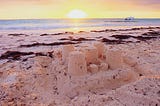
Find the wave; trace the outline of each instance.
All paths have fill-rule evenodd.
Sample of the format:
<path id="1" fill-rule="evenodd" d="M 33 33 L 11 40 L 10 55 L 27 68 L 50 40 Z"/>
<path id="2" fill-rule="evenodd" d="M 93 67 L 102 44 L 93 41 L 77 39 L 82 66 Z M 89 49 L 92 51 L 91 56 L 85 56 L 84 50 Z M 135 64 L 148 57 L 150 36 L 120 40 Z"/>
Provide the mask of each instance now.
<path id="1" fill-rule="evenodd" d="M 145 26 L 159 26 L 160 24 L 160 19 L 139 19 L 131 20 L 117 19 L 85 19 L 81 20 L 63 19 L 30 19 L 26 20 L 28 19 L 24 20 L 0 20 L 0 30 L 51 30 L 72 28 L 84 28 L 101 27 L 126 27 Z"/>

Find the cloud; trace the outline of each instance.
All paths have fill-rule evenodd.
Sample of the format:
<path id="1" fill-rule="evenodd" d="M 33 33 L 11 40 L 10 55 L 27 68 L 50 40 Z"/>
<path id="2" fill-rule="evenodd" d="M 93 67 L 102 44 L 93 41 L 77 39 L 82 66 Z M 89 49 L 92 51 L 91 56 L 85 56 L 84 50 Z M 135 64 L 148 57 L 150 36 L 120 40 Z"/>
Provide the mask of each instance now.
<path id="1" fill-rule="evenodd" d="M 146 4 L 148 4 L 148 6 L 151 5 L 160 4 L 160 0 L 136 0 L 134 1 L 141 5 Z"/>
<path id="2" fill-rule="evenodd" d="M 91 4 L 96 3 L 105 3 L 109 2 L 124 3 L 136 3 L 138 5 L 152 5 L 157 4 L 155 5 L 159 4 L 160 6 L 160 0 L 0 0 L 1 3 L 15 3 L 19 4 L 24 3 L 28 3 L 26 4 L 30 3 L 33 4 L 31 3 L 38 4 L 42 4 L 46 5 L 44 4 L 57 3 L 61 3 L 70 2 L 71 4 L 75 2 L 84 2 L 85 5 L 86 2 L 90 2 Z"/>

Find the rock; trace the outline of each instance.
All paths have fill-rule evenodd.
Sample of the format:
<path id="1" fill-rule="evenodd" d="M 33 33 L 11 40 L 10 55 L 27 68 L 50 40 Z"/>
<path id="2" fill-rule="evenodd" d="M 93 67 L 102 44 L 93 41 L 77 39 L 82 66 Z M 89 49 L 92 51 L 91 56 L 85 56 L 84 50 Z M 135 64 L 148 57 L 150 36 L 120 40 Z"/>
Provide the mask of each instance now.
<path id="1" fill-rule="evenodd" d="M 107 63 L 101 63 L 99 67 L 100 67 L 100 71 L 107 71 L 108 69 L 109 68 Z"/>
<path id="2" fill-rule="evenodd" d="M 87 73 L 87 66 L 85 58 L 85 56 L 82 52 L 76 51 L 72 52 L 69 54 L 69 56 L 68 69 L 68 73 L 72 75 L 83 75 Z"/>
<path id="3" fill-rule="evenodd" d="M 72 45 L 66 45 L 62 47 L 62 61 L 67 63 L 68 61 L 68 57 L 70 52 L 74 51 L 74 46 Z"/>
<path id="4" fill-rule="evenodd" d="M 91 63 L 96 64 L 98 61 L 98 52 L 96 48 L 94 47 L 87 47 L 89 48 L 85 48 L 84 52 L 86 57 L 86 60 L 87 64 L 93 64 Z"/>
<path id="5" fill-rule="evenodd" d="M 39 42 L 31 44 L 22 45 L 18 46 L 22 48 L 23 47 L 32 47 L 45 46 L 54 46 L 63 45 L 76 44 L 81 43 L 79 42 L 72 42 L 68 41 L 66 42 L 59 42 L 45 43 L 39 43 Z"/>
<path id="6" fill-rule="evenodd" d="M 35 53 L 31 52 L 27 52 L 13 51 L 8 51 L 6 52 L 0 56 L 0 59 L 9 59 L 16 60 L 20 60 L 21 56 L 33 55 Z"/>
<path id="7" fill-rule="evenodd" d="M 104 44 L 100 42 L 96 42 L 95 44 L 94 42 L 94 46 L 97 48 L 98 52 L 98 57 L 102 57 L 104 53 L 104 48 L 105 50 L 104 45 Z"/>
<path id="8" fill-rule="evenodd" d="M 95 73 L 99 71 L 98 68 L 98 66 L 94 64 L 90 64 L 89 66 L 89 70 L 91 73 Z"/>
<path id="9" fill-rule="evenodd" d="M 109 68 L 114 69 L 120 68 L 123 67 L 123 59 L 122 52 L 119 50 L 115 50 L 111 49 L 113 50 L 108 50 L 106 54 L 106 62 L 108 63 L 109 67 Z"/>
<path id="10" fill-rule="evenodd" d="M 124 39 L 128 39 L 134 37 L 131 35 L 113 35 L 110 37 L 113 37 L 117 39 L 122 39 L 120 40 Z"/>

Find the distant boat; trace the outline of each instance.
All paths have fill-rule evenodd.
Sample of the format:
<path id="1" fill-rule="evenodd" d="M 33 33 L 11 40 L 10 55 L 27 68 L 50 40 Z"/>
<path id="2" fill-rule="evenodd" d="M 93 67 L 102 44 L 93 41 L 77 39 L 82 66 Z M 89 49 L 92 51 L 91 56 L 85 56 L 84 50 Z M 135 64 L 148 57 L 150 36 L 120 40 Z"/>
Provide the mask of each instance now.
<path id="1" fill-rule="evenodd" d="M 128 21 L 134 21 L 136 19 L 133 17 L 127 17 L 123 20 Z"/>

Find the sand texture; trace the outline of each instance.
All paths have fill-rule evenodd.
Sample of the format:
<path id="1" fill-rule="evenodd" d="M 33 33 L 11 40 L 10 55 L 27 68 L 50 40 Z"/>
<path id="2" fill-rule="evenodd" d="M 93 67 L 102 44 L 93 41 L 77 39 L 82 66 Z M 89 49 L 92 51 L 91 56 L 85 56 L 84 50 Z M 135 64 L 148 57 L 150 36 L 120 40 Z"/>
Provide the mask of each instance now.
<path id="1" fill-rule="evenodd" d="M 56 34 L 16 34 L 1 34 L 0 37 L 0 106 L 160 106 L 160 27 L 150 27 L 148 28 L 137 28 L 113 30 L 106 30 L 86 32 L 82 31 L 75 33 L 68 32 Z"/>

